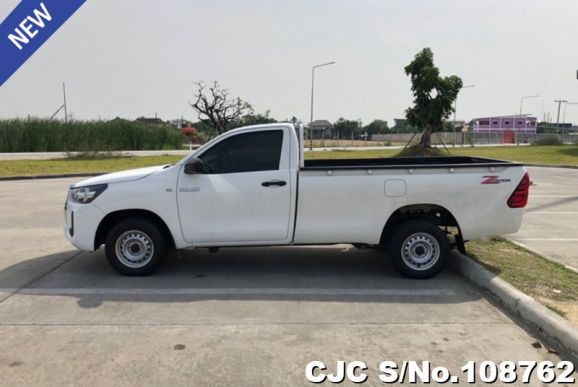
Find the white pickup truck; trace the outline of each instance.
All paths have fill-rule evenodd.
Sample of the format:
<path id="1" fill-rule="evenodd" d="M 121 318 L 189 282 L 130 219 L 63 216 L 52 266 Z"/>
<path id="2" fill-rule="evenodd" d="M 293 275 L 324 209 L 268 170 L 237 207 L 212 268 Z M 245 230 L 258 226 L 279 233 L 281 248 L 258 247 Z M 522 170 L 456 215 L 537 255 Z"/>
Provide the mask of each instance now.
<path id="1" fill-rule="evenodd" d="M 108 174 L 87 179 L 70 187 L 65 207 L 65 235 L 75 247 L 87 251 L 94 251 L 104 244 L 108 262 L 120 273 L 126 275 L 148 275 L 157 269 L 171 249 L 207 247 L 214 251 L 227 246 L 317 245 L 345 243 L 383 249 L 401 273 L 412 278 L 428 278 L 440 272 L 448 261 L 450 249 L 454 246 L 463 251 L 465 240 L 516 232 L 520 226 L 527 201 L 530 182 L 524 166 L 516 163 L 473 157 L 447 157 L 303 160 L 303 129 L 296 130 L 292 124 L 279 123 L 239 128 L 220 135 L 176 164 Z"/>

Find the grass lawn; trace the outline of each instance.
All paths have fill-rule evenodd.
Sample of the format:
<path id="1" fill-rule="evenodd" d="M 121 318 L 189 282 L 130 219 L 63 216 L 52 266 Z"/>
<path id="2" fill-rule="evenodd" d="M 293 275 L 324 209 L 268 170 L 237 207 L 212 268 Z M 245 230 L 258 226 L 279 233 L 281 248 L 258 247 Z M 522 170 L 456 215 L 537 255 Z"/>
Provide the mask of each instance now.
<path id="1" fill-rule="evenodd" d="M 578 325 L 578 274 L 559 264 L 549 261 L 518 246 L 502 238 L 490 238 L 492 239 L 477 240 L 469 242 L 466 247 L 468 255 L 515 287 L 534 298 L 552 310 Z"/>
<path id="2" fill-rule="evenodd" d="M 0 161 L 0 176 L 10 176 L 44 174 L 109 172 L 155 165 L 173 163 L 181 159 L 181 156 L 120 157 L 116 156 L 110 157 L 96 157 L 92 156 L 87 158 L 79 157 L 67 159 L 45 160 L 18 160 Z M 564 146 L 535 146 L 503 147 L 449 148 L 453 155 L 471 155 L 530 163 L 578 165 L 578 145 L 566 145 Z M 305 152 L 306 159 L 349 158 L 368 158 L 391 157 L 399 153 L 400 149 L 388 149 L 384 150 L 375 150 L 329 151 Z"/>
<path id="3" fill-rule="evenodd" d="M 578 166 L 578 145 L 564 145 L 560 146 L 522 146 L 482 147 L 448 148 L 452 155 L 465 156 L 475 156 L 507 160 L 518 161 L 526 163 L 555 164 L 573 165 Z M 345 158 L 370 158 L 389 157 L 393 156 L 400 151 L 396 149 L 389 149 L 385 150 L 363 150 L 341 151 L 311 152 L 306 153 L 306 159 Z"/>

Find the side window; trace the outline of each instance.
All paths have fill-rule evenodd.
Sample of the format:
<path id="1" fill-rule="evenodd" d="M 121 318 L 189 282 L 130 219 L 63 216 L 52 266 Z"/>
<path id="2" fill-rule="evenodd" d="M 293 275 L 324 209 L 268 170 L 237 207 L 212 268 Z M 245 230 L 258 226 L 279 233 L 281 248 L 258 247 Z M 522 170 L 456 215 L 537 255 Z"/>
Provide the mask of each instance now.
<path id="1" fill-rule="evenodd" d="M 208 174 L 221 174 L 262 171 L 275 170 L 279 169 L 280 159 L 283 140 L 283 130 L 273 130 L 248 133 L 236 135 L 222 141 L 203 153 L 200 157 Z"/>

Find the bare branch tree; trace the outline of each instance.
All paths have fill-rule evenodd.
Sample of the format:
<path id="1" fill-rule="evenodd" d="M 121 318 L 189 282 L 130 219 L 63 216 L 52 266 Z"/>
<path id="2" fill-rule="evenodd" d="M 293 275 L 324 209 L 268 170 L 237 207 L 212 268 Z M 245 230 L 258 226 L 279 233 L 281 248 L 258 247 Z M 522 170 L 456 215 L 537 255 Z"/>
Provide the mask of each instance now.
<path id="1" fill-rule="evenodd" d="M 239 98 L 230 98 L 228 89 L 224 89 L 220 87 L 217 81 L 214 81 L 212 85 L 208 87 L 202 82 L 195 82 L 196 88 L 195 99 L 195 103 L 189 103 L 192 108 L 197 112 L 199 120 L 208 119 L 219 135 L 227 130 L 230 123 L 238 119 L 246 114 L 252 114 L 253 110 L 252 106 Z"/>

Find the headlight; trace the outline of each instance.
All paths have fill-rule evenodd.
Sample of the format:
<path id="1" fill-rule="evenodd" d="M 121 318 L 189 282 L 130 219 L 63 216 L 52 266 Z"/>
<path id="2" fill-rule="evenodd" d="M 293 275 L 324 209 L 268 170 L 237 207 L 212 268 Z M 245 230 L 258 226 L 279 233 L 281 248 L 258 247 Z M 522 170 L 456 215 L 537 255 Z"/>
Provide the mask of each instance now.
<path id="1" fill-rule="evenodd" d="M 108 186 L 107 184 L 100 184 L 102 185 L 97 185 L 81 187 L 77 188 L 71 188 L 70 197 L 73 202 L 82 203 L 90 203 L 104 191 Z"/>

